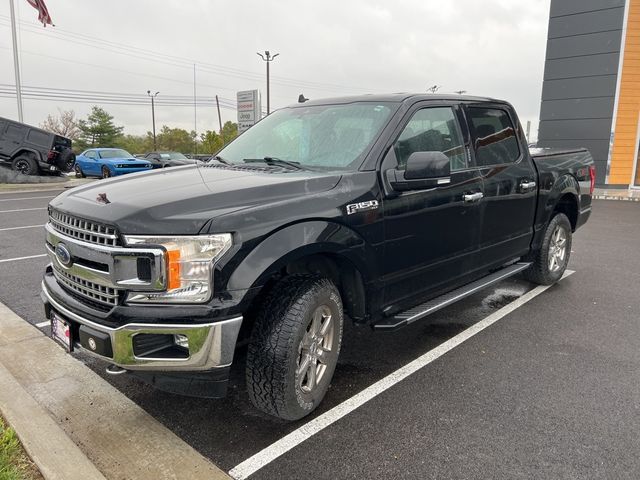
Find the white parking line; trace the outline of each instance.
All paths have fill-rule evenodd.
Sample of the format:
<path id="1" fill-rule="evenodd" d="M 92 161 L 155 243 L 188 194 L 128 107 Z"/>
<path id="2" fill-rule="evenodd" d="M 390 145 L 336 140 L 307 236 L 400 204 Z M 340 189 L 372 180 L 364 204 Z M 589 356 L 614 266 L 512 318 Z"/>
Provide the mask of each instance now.
<path id="1" fill-rule="evenodd" d="M 7 259 L 1 259 L 0 262 L 1 263 L 16 261 L 29 259 L 43 257 L 47 256 L 47 254 L 40 254 L 38 255 L 26 256 Z"/>
<path id="2" fill-rule="evenodd" d="M 0 210 L 0 213 L 6 213 L 21 212 L 26 211 L 43 210 L 47 210 L 47 207 L 39 207 L 37 208 L 15 209 L 11 210 Z"/>
<path id="3" fill-rule="evenodd" d="M 43 328 L 51 325 L 51 321 L 45 321 L 41 322 L 34 325 L 38 328 Z"/>
<path id="4" fill-rule="evenodd" d="M 492 314 L 431 350 L 328 411 L 305 424 L 241 463 L 229 471 L 229 475 L 237 480 L 245 479 L 282 455 L 382 393 L 488 327 L 547 290 L 551 286 L 538 286 Z M 567 270 L 562 278 L 565 278 L 575 272 Z"/>
<path id="5" fill-rule="evenodd" d="M 22 226 L 18 227 L 14 227 L 0 228 L 0 231 L 6 231 L 22 229 L 35 228 L 41 227 L 39 228 L 41 228 L 45 226 L 44 224 L 40 224 L 38 225 Z"/>
<path id="6" fill-rule="evenodd" d="M 35 197 L 28 197 L 16 198 L 4 199 L 0 199 L 0 202 L 16 201 L 25 200 L 44 199 L 51 199 L 55 197 L 56 196 L 39 196 Z"/>

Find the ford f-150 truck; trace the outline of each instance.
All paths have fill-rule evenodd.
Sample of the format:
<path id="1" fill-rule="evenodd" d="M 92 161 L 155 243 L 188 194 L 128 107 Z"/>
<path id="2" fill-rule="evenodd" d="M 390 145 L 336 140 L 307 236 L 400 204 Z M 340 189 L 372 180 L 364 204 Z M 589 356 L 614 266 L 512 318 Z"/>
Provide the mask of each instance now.
<path id="1" fill-rule="evenodd" d="M 248 396 L 258 409 L 283 419 L 299 419 L 314 410 L 325 396 L 338 361 L 345 319 L 385 332 L 407 325 L 470 294 L 519 272 L 536 284 L 551 284 L 561 278 L 570 258 L 572 234 L 589 219 L 595 177 L 594 163 L 588 150 L 529 150 L 513 106 L 500 100 L 463 96 L 392 94 L 312 101 L 275 111 L 225 147 L 210 162 L 111 179 L 69 190 L 50 202 L 45 244 L 51 260 L 43 279 L 42 296 L 54 337 L 70 351 L 78 348 L 105 361 L 110 374 L 131 374 L 167 391 L 206 397 L 224 396 L 236 348 L 247 346 L 245 370 Z"/>

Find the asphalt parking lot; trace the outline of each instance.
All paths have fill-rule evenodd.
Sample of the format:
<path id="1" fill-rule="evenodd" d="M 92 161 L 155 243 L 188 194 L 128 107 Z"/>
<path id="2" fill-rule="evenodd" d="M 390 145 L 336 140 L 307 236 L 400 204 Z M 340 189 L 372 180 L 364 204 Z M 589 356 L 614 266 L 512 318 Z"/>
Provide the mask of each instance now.
<path id="1" fill-rule="evenodd" d="M 591 221 L 575 235 L 570 268 L 576 272 L 523 305 L 494 324 L 260 468 L 251 478 L 628 478 L 640 478 L 640 321 L 640 204 L 630 202 L 596 201 Z M 83 357 L 87 365 L 225 471 L 230 470 L 297 429 L 535 288 L 517 276 L 395 333 L 374 333 L 366 328 L 347 328 L 338 368 L 325 402 L 311 418 L 288 424 L 257 413 L 246 399 L 243 382 L 243 348 L 237 354 L 228 398 L 214 401 L 179 397 L 154 390 L 126 376 L 108 377 L 103 373 L 105 364 Z M 45 321 L 39 295 L 40 279 L 45 266 L 42 225 L 46 222 L 46 204 L 57 192 L 44 191 L 27 193 L 0 192 L 0 300 L 28 322 L 36 325 Z"/>

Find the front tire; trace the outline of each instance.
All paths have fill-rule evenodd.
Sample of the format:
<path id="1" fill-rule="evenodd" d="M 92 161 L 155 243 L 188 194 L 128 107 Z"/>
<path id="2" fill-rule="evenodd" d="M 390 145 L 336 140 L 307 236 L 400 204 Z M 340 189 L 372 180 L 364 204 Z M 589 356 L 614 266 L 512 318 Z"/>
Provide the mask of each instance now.
<path id="1" fill-rule="evenodd" d="M 76 178 L 84 178 L 86 177 L 80 166 L 77 163 L 74 167 L 75 175 Z"/>
<path id="2" fill-rule="evenodd" d="M 112 176 L 111 171 L 105 166 L 103 166 L 102 169 L 102 178 L 106 179 Z"/>
<path id="3" fill-rule="evenodd" d="M 572 229 L 571 224 L 567 216 L 562 213 L 558 213 L 551 220 L 547 226 L 540 249 L 532 253 L 529 260 L 533 262 L 531 266 L 523 272 L 526 279 L 534 283 L 541 285 L 550 285 L 558 281 L 563 275 L 567 267 L 570 257 L 572 241 Z"/>
<path id="4" fill-rule="evenodd" d="M 343 323 L 343 308 L 338 290 L 330 280 L 316 276 L 292 275 L 279 282 L 265 299 L 256 319 L 247 354 L 246 381 L 249 397 L 255 407 L 268 414 L 287 420 L 297 420 L 311 413 L 320 403 L 326 394 L 336 367 L 342 339 Z"/>

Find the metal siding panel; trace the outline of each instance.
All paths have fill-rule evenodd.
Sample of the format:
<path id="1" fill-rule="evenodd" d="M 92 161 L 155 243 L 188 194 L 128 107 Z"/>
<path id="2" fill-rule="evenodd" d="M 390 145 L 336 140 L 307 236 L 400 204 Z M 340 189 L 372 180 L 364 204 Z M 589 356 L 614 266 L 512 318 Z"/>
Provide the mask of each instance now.
<path id="1" fill-rule="evenodd" d="M 578 119 L 589 119 L 606 118 L 611 119 L 613 115 L 614 96 L 609 97 L 560 100 L 553 100 L 543 101 L 541 111 L 540 120 Z"/>
<path id="2" fill-rule="evenodd" d="M 562 15 L 568 15 L 591 11 L 620 7 L 624 7 L 625 3 L 625 0 L 551 0 L 550 16 L 554 17 Z"/>
<path id="3" fill-rule="evenodd" d="M 618 65 L 619 53 L 612 53 L 608 54 L 604 54 L 564 59 L 547 60 L 545 66 L 545 72 L 544 76 L 545 80 L 551 79 L 570 78 L 600 75 L 617 75 Z"/>
<path id="4" fill-rule="evenodd" d="M 609 96 L 615 96 L 616 82 L 616 75 L 611 75 L 607 76 L 588 77 L 554 80 L 548 80 L 544 82 L 543 86 L 542 101 L 550 100 L 574 98 L 583 98 Z"/>
<path id="5" fill-rule="evenodd" d="M 621 43 L 622 33 L 621 29 L 616 31 L 604 32 L 554 39 L 549 39 L 547 46 L 547 60 L 587 55 L 592 55 L 615 52 L 619 52 Z"/>
<path id="6" fill-rule="evenodd" d="M 556 121 L 544 120 L 540 122 L 539 134 L 540 138 L 551 140 L 560 140 L 564 139 L 573 140 L 586 140 L 599 139 L 609 141 L 611 124 L 611 119 L 585 119 L 581 120 L 560 120 Z"/>
<path id="7" fill-rule="evenodd" d="M 614 30 L 621 30 L 623 25 L 624 13 L 624 6 L 616 8 L 561 17 L 551 18 L 549 23 L 548 38 L 562 37 Z"/>

